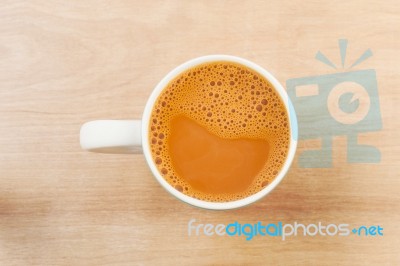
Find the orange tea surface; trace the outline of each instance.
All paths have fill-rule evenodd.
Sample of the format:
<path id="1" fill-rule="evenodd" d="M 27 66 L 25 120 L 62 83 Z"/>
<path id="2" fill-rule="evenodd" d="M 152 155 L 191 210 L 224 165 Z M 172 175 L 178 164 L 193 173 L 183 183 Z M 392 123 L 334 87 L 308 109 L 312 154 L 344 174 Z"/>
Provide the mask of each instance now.
<path id="1" fill-rule="evenodd" d="M 148 138 L 154 163 L 165 180 L 176 189 L 191 197 L 212 202 L 223 202 L 241 199 L 257 193 L 275 179 L 286 160 L 290 138 L 288 115 L 284 104 L 273 86 L 260 73 L 240 64 L 222 61 L 205 63 L 186 70 L 172 80 L 159 95 L 152 110 Z"/>

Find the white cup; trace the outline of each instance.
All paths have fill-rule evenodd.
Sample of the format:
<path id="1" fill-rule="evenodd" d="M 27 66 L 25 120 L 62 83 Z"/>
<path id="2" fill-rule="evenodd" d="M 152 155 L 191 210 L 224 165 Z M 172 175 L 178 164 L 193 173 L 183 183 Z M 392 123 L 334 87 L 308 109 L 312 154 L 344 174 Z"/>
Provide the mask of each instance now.
<path id="1" fill-rule="evenodd" d="M 289 98 L 281 84 L 266 70 L 254 63 L 238 57 L 225 55 L 210 55 L 193 59 L 177 67 L 170 72 L 160 81 L 151 94 L 144 109 L 142 120 L 99 120 L 87 122 L 81 127 L 80 134 L 80 144 L 83 149 L 94 152 L 109 153 L 134 153 L 143 152 L 146 160 L 153 174 L 157 180 L 166 190 L 177 198 L 189 204 L 206 209 L 221 210 L 232 209 L 248 205 L 262 198 L 274 189 L 280 182 L 286 174 L 294 157 L 297 145 L 297 132 L 298 128 L 296 116 L 292 105 Z M 200 64 L 215 61 L 222 61 L 235 62 L 243 65 L 257 72 L 266 78 L 273 86 L 283 101 L 289 116 L 290 132 L 291 136 L 287 158 L 282 168 L 273 181 L 260 191 L 245 198 L 239 200 L 226 202 L 208 202 L 193 198 L 182 193 L 170 185 L 162 176 L 158 170 L 152 158 L 148 140 L 149 128 L 149 122 L 153 107 L 159 95 L 168 84 L 172 80 L 178 75 L 188 69 Z"/>

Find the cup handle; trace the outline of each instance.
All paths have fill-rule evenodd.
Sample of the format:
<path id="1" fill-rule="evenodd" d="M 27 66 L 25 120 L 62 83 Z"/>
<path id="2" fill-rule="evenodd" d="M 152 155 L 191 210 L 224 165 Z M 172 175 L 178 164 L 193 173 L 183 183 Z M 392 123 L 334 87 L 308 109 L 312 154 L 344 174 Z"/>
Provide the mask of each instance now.
<path id="1" fill-rule="evenodd" d="M 142 153 L 141 120 L 97 120 L 85 123 L 80 130 L 80 144 L 83 149 L 93 152 L 104 153 L 125 154 L 138 153 Z"/>

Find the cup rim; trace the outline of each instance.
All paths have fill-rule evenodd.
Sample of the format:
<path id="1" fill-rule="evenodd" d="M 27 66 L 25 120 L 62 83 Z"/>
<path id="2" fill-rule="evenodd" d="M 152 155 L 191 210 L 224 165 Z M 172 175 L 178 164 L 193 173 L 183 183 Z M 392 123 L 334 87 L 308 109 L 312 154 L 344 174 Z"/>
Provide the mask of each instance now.
<path id="1" fill-rule="evenodd" d="M 286 92 L 283 87 L 275 77 L 262 67 L 246 59 L 240 57 L 229 55 L 218 54 L 216 55 L 208 55 L 199 57 L 189 60 L 170 71 L 156 86 L 152 92 L 146 104 L 142 118 L 142 129 L 141 127 L 143 153 L 152 172 L 157 181 L 172 195 L 184 202 L 194 206 L 206 209 L 219 210 L 225 210 L 239 208 L 255 202 L 259 200 L 271 192 L 282 180 L 289 169 L 294 157 L 297 147 L 298 127 L 296 115 L 292 104 Z M 225 202 L 209 202 L 193 198 L 177 190 L 165 180 L 159 172 L 151 156 L 150 145 L 148 141 L 148 131 L 151 114 L 154 105 L 159 95 L 172 79 L 184 71 L 197 65 L 215 61 L 227 61 L 241 64 L 255 71 L 263 76 L 271 83 L 283 101 L 289 117 L 290 133 L 290 138 L 289 149 L 285 163 L 274 180 L 263 189 L 258 192 L 247 197 L 238 200 Z"/>

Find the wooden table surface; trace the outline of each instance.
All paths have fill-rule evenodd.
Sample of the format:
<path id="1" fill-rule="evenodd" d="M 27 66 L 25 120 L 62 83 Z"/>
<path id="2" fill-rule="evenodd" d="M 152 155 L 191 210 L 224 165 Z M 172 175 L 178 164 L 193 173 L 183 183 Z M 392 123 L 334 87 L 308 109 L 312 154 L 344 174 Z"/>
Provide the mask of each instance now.
<path id="1" fill-rule="evenodd" d="M 0 11 L 0 265 L 273 265 L 400 265 L 400 193 L 400 140 L 398 116 L 400 101 L 400 10 L 398 1 L 261 1 L 14 1 L 2 1 Z M 96 119 L 127 119 L 140 118 L 147 98 L 160 79 L 178 64 L 201 55 L 214 54 L 232 54 L 252 60 L 270 71 L 284 85 L 288 79 L 337 72 L 314 59 L 316 52 L 321 51 L 334 62 L 340 64 L 338 40 L 348 38 L 348 60 L 353 61 L 369 47 L 374 55 L 354 69 L 376 69 L 383 130 L 360 134 L 361 142 L 375 146 L 381 151 L 382 159 L 379 164 L 351 164 L 346 162 L 346 136 L 338 136 L 333 138 L 333 168 L 301 168 L 297 162 L 301 152 L 318 145 L 318 141 L 300 141 L 294 164 L 282 183 L 270 195 L 250 206 L 232 211 L 209 211 L 188 206 L 169 195 L 153 178 L 142 155 L 93 154 L 81 150 L 78 139 L 81 123 Z M 227 224 L 236 221 L 241 223 L 272 222 L 295 223 L 347 223 L 351 226 L 378 225 L 384 228 L 384 236 L 296 236 L 283 241 L 280 237 L 255 237 L 247 242 L 244 237 L 188 236 L 188 221 L 195 218 L 197 223 Z"/>

